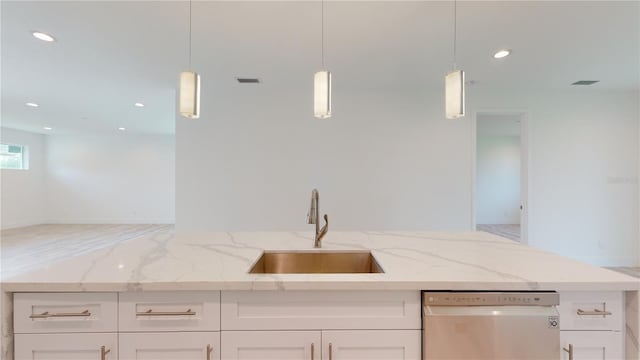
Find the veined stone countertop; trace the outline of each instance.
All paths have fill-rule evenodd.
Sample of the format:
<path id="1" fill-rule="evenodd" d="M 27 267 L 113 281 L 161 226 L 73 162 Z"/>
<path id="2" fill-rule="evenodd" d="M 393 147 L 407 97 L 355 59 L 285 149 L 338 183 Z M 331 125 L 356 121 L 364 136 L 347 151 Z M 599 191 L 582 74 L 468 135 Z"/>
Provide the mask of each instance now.
<path id="1" fill-rule="evenodd" d="M 526 246 L 497 236 L 482 232 L 329 232 L 323 240 L 323 249 L 312 250 L 313 237 L 312 233 L 284 232 L 259 232 L 176 234 L 171 230 L 150 232 L 128 241 L 115 243 L 81 255 L 69 250 L 67 257 L 64 245 L 47 244 L 51 251 L 60 251 L 57 257 L 58 262 L 2 279 L 2 287 L 4 292 L 35 291 L 106 291 L 179 290 L 470 290 L 557 290 L 564 291 L 599 290 L 639 290 L 640 286 L 638 279 Z M 248 270 L 264 250 L 298 250 L 329 251 L 351 249 L 370 249 L 384 270 L 384 274 L 286 274 L 278 275 L 248 274 Z"/>

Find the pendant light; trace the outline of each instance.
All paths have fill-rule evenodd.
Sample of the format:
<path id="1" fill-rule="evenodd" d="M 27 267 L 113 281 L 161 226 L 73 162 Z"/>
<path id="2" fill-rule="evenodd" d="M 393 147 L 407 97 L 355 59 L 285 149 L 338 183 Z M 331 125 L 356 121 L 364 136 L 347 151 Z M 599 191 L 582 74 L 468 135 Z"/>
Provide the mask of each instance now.
<path id="1" fill-rule="evenodd" d="M 446 119 L 457 119 L 465 116 L 465 75 L 463 70 L 457 70 L 456 58 L 457 54 L 457 2 L 454 0 L 454 26 L 453 49 L 453 71 L 447 74 L 445 78 L 445 97 Z"/>
<path id="2" fill-rule="evenodd" d="M 184 117 L 194 119 L 199 118 L 200 112 L 200 77 L 198 73 L 191 71 L 192 36 L 192 3 L 190 0 L 189 5 L 189 71 L 184 71 L 180 73 L 179 104 L 179 108 L 180 114 Z"/>
<path id="3" fill-rule="evenodd" d="M 321 3 L 322 12 L 321 19 L 322 17 L 321 34 L 321 54 L 322 70 L 315 73 L 314 78 L 314 117 L 322 119 L 331 117 L 331 72 L 324 70 L 324 0 L 322 0 Z"/>

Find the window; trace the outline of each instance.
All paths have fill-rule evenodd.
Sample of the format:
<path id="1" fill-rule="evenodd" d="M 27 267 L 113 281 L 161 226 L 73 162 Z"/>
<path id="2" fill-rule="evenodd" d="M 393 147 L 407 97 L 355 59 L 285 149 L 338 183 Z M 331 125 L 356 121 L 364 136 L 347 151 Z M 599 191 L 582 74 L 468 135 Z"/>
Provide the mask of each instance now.
<path id="1" fill-rule="evenodd" d="M 20 145 L 0 144 L 0 169 L 28 169 L 27 163 L 26 152 L 26 147 Z"/>

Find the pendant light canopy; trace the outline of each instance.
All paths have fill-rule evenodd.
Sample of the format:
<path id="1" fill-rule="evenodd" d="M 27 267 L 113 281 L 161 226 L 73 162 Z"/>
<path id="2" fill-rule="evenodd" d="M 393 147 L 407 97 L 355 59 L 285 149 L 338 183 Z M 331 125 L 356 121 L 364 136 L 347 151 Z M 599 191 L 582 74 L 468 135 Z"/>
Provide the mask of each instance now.
<path id="1" fill-rule="evenodd" d="M 453 49 L 453 71 L 449 73 L 445 76 L 445 111 L 447 119 L 457 119 L 465 116 L 465 75 L 463 70 L 457 70 L 456 62 L 457 50 L 457 2 L 454 0 L 454 26 Z"/>
<path id="2" fill-rule="evenodd" d="M 324 70 L 314 73 L 314 116 L 317 118 L 323 119 L 331 117 L 331 72 Z M 321 30 L 321 48 L 322 68 L 324 69 L 324 0 L 321 3 L 322 10 L 321 23 L 322 21 Z"/>
<path id="3" fill-rule="evenodd" d="M 199 118 L 200 112 L 200 77 L 198 73 L 191 71 L 185 71 L 180 73 L 179 100 L 179 110 L 182 117 L 194 119 Z M 190 0 L 189 5 L 189 69 L 191 69 L 192 27 L 192 10 L 191 12 L 192 4 Z"/>

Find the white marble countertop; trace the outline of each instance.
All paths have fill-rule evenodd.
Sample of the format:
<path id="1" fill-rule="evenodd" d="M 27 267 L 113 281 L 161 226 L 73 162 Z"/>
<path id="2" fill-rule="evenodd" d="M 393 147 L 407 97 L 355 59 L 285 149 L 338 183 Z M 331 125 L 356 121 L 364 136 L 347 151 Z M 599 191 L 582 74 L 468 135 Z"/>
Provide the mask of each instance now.
<path id="1" fill-rule="evenodd" d="M 153 232 L 125 242 L 120 242 L 81 255 L 71 252 L 67 256 L 61 243 L 57 263 L 4 278 L 2 286 L 5 292 L 32 291 L 115 291 L 166 290 L 418 290 L 426 289 L 439 290 L 639 290 L 640 286 L 638 279 L 522 245 L 510 240 L 481 232 L 329 232 L 323 240 L 323 251 L 354 249 L 370 249 L 384 270 L 385 274 L 288 274 L 278 275 L 248 274 L 248 270 L 264 250 L 311 250 L 313 234 L 292 232 L 175 234 L 170 230 Z"/>

